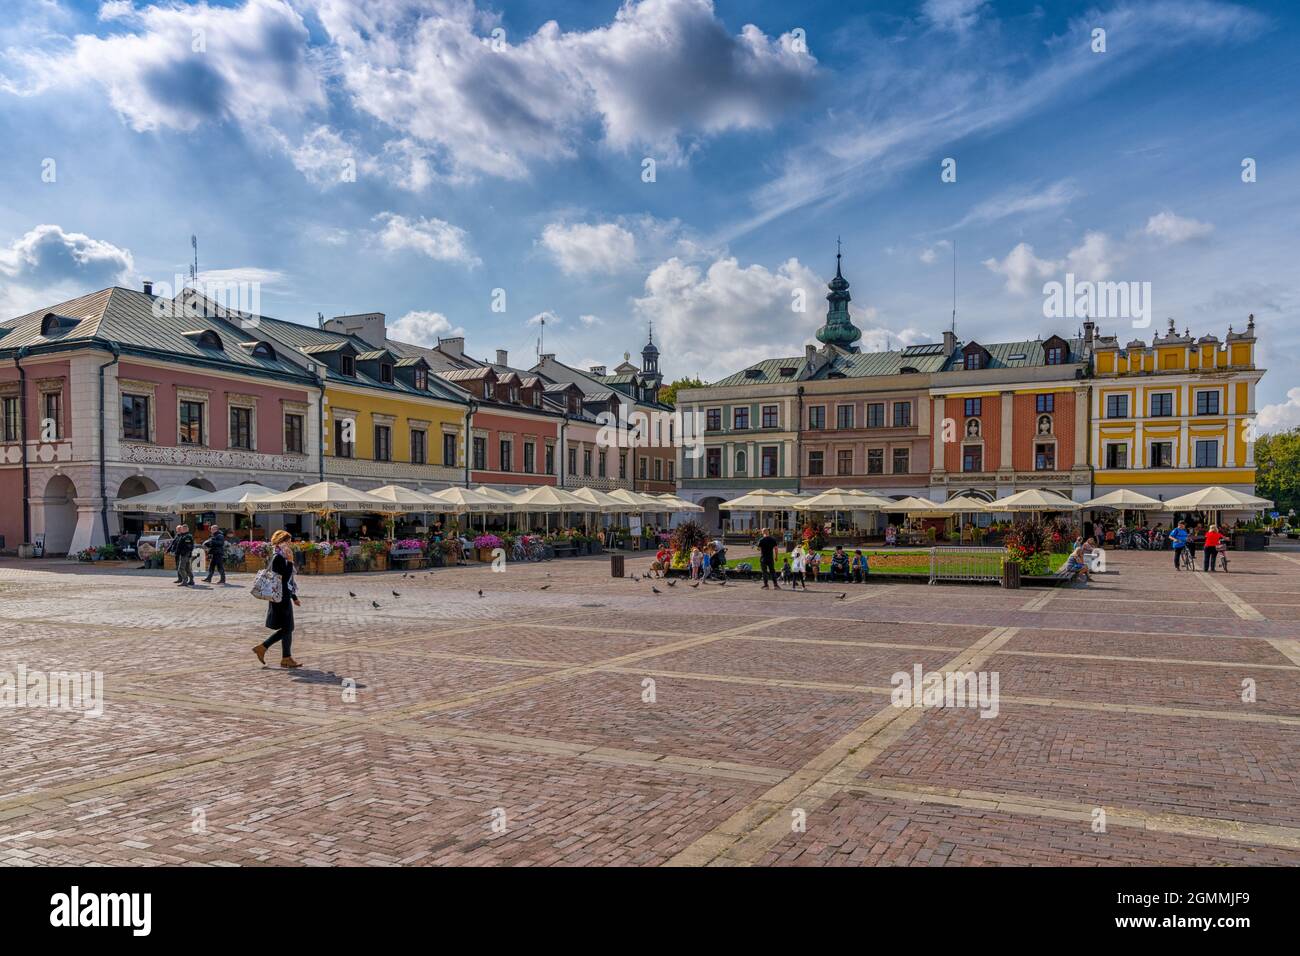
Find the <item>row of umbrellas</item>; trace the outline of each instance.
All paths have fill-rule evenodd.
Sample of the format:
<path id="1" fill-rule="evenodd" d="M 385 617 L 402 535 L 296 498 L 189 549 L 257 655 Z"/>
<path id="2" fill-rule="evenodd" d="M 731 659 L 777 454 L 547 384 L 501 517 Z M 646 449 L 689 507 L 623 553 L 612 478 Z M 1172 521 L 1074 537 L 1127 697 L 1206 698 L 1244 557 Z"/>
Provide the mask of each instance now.
<path id="1" fill-rule="evenodd" d="M 186 484 L 116 501 L 113 508 L 120 512 L 172 513 L 214 511 L 246 514 L 267 513 L 315 513 L 369 511 L 380 513 L 542 513 L 571 512 L 604 513 L 701 511 L 705 510 L 672 494 L 647 495 L 620 488 L 607 492 L 585 487 L 570 491 L 552 486 L 538 486 L 514 495 L 484 486 L 476 488 L 455 487 L 428 493 L 393 484 L 366 492 L 333 481 L 324 481 L 282 493 L 251 482 L 212 493 Z"/>
<path id="2" fill-rule="evenodd" d="M 788 510 L 803 511 L 879 511 L 889 513 L 929 514 L 936 517 L 963 513 L 1075 511 L 1092 508 L 1162 511 L 1255 510 L 1272 507 L 1272 501 L 1214 485 L 1164 502 L 1126 489 L 1120 489 L 1082 503 L 1055 492 L 1041 489 L 1028 489 L 991 502 L 962 494 L 941 503 L 914 497 L 895 500 L 860 491 L 835 488 L 810 497 L 783 490 L 773 491 L 757 490 L 722 503 L 721 509 L 759 512 Z"/>

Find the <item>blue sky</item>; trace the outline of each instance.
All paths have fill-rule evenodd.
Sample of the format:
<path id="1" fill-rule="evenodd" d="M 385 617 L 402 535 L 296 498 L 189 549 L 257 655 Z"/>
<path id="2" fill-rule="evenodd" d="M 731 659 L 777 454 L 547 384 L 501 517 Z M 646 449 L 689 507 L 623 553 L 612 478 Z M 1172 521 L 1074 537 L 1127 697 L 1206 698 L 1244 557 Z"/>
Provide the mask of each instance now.
<path id="1" fill-rule="evenodd" d="M 198 233 L 203 272 L 260 280 L 264 312 L 301 322 L 345 312 L 384 311 L 403 338 L 425 341 L 463 329 L 474 355 L 506 347 L 516 364 L 531 364 L 541 315 L 547 315 L 546 349 L 575 364 L 612 363 L 640 348 L 652 320 L 667 373 L 719 377 L 761 357 L 798 353 L 820 323 L 838 235 L 866 347 L 936 339 L 951 319 L 953 242 L 957 243 L 958 335 L 988 341 L 1076 331 L 1076 319 L 1044 319 L 1042 284 L 1070 272 L 1082 279 L 1151 282 L 1154 326 L 1135 330 L 1128 318 L 1099 322 L 1126 342 L 1166 326 L 1221 336 L 1255 313 L 1266 375 L 1258 400 L 1265 428 L 1300 423 L 1296 200 L 1300 200 L 1298 17 L 1289 5 L 1210 2 L 1004 3 L 952 0 L 862 4 L 677 1 L 477 3 L 466 0 L 250 0 L 205 4 L 11 0 L 0 40 L 0 311 L 9 316 L 114 282 L 168 281 L 189 264 L 189 234 Z M 956 159 L 956 182 L 940 181 L 944 159 Z M 1244 158 L 1256 161 L 1256 182 L 1241 181 Z M 505 290 L 505 312 L 491 311 L 495 289 Z M 1105 29 L 1105 52 L 1093 51 L 1095 28 Z"/>

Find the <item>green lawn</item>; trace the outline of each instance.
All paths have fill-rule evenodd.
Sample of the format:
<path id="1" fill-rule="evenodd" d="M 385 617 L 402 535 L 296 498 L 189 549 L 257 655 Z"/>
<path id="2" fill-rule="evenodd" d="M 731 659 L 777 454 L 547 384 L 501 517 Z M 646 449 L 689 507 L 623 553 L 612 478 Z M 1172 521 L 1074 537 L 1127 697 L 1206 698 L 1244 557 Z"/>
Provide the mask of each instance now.
<path id="1" fill-rule="evenodd" d="M 928 549 L 893 548 L 880 550 L 874 549 L 861 549 L 867 558 L 870 570 L 875 573 L 908 574 L 928 577 L 930 573 L 930 554 Z M 1000 575 L 1002 554 L 972 555 L 946 554 L 942 548 L 938 552 L 941 567 L 955 571 L 961 566 L 984 575 Z M 757 556 L 747 558 L 729 559 L 726 565 L 731 569 L 743 564 L 748 564 L 756 571 L 759 566 Z M 1055 573 L 1064 565 L 1068 554 L 1052 555 L 1050 563 L 1051 573 Z M 821 572 L 825 575 L 829 570 L 830 556 L 834 553 L 832 549 L 821 550 Z M 782 568 L 786 555 L 781 553 L 777 559 L 777 571 Z M 846 550 L 852 561 L 854 551 Z"/>

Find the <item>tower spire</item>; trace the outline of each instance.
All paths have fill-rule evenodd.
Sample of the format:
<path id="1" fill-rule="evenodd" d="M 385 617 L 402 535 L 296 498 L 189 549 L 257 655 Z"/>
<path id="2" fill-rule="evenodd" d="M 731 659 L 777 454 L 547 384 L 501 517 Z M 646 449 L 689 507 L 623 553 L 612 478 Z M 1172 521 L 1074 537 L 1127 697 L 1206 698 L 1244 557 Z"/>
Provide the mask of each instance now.
<path id="1" fill-rule="evenodd" d="M 843 277 L 841 269 L 842 245 L 837 237 L 837 270 L 835 276 L 828 285 L 830 291 L 826 297 L 829 304 L 826 321 L 816 334 L 817 339 L 824 343 L 846 349 L 855 349 L 854 345 L 861 337 L 861 331 L 853 324 L 848 311 L 848 304 L 851 300 L 848 281 Z"/>

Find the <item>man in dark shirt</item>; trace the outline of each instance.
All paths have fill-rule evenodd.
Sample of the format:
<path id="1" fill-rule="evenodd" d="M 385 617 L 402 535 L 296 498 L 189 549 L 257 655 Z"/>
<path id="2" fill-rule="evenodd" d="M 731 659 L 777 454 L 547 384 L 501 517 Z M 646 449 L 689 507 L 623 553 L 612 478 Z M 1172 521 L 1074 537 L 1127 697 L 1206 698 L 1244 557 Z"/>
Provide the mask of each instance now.
<path id="1" fill-rule="evenodd" d="M 187 525 L 177 525 L 176 534 L 171 547 L 176 560 L 179 579 L 178 586 L 194 586 L 193 571 L 191 561 L 195 543 L 193 535 L 189 533 Z"/>
<path id="2" fill-rule="evenodd" d="M 205 583 L 211 583 L 215 572 L 220 572 L 220 585 L 226 585 L 226 574 L 224 566 L 224 555 L 225 535 L 217 524 L 210 525 L 211 535 L 204 544 L 208 554 L 209 565 Z"/>
<path id="3" fill-rule="evenodd" d="M 779 543 L 777 539 L 771 535 L 769 529 L 764 528 L 761 536 L 757 543 L 760 554 L 760 564 L 763 582 L 763 589 L 767 589 L 769 576 L 773 587 L 780 590 L 775 564 L 775 554 Z"/>

